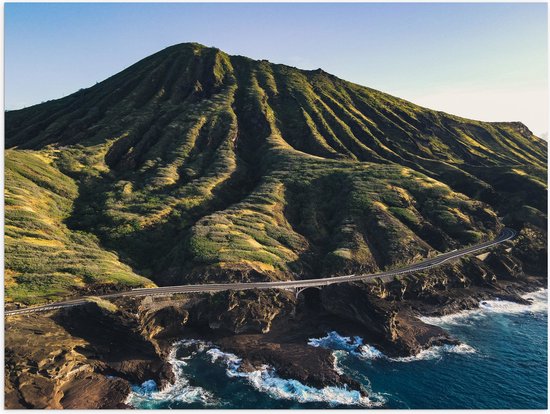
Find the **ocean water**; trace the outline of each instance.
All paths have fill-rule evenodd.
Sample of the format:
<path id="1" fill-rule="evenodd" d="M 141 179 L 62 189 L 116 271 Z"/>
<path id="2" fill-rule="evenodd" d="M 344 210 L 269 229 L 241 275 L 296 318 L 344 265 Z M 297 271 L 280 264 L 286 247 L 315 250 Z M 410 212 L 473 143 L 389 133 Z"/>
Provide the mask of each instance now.
<path id="1" fill-rule="evenodd" d="M 309 346 L 332 349 L 336 358 L 336 369 L 360 381 L 369 392 L 367 399 L 355 391 L 336 387 L 317 388 L 309 387 L 295 380 L 281 379 L 269 365 L 251 373 L 239 372 L 240 360 L 238 356 L 220 351 L 214 344 L 191 340 L 182 340 L 174 345 L 170 358 L 177 380 L 175 384 L 159 391 L 153 380 L 134 386 L 127 403 L 136 408 L 412 408 L 547 408 L 547 289 L 524 295 L 533 300 L 532 305 L 520 305 L 504 301 L 484 301 L 479 309 L 439 318 L 423 318 L 426 322 L 442 326 L 464 343 L 457 346 L 434 347 L 408 358 L 389 358 L 359 337 L 346 338 L 333 331 L 320 338 L 310 338 Z"/>

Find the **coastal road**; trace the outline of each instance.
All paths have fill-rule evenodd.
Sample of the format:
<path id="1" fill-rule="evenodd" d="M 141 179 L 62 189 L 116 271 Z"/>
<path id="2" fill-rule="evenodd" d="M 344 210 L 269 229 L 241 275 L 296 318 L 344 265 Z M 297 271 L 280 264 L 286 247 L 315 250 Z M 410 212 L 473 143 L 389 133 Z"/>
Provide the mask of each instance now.
<path id="1" fill-rule="evenodd" d="M 211 284 L 185 285 L 135 289 L 128 291 L 98 296 L 95 296 L 104 299 L 110 299 L 124 297 L 157 296 L 167 296 L 177 293 L 194 293 L 217 292 L 231 290 L 270 289 L 281 289 L 294 290 L 297 294 L 303 289 L 311 287 L 319 288 L 327 285 L 357 281 L 372 281 L 379 280 L 383 282 L 389 282 L 400 276 L 429 269 L 443 264 L 450 261 L 497 245 L 515 237 L 517 233 L 513 229 L 505 228 L 496 239 L 458 250 L 454 250 L 420 262 L 400 268 L 373 274 L 355 274 L 315 279 L 278 281 L 270 282 L 231 283 Z M 82 305 L 89 302 L 88 296 L 39 306 L 13 310 L 5 311 L 5 316 L 24 314 L 70 307 Z"/>

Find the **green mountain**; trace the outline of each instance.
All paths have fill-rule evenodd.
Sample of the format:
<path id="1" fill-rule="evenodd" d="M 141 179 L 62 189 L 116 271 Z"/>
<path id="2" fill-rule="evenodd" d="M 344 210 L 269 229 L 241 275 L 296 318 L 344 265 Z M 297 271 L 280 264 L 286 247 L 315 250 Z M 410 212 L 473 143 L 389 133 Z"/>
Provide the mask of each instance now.
<path id="1" fill-rule="evenodd" d="M 6 113 L 6 252 L 6 301 L 33 304 L 87 292 L 100 292 L 139 286 L 204 282 L 306 278 L 393 268 L 444 251 L 495 237 L 505 225 L 546 235 L 547 172 L 547 144 L 518 122 L 489 123 L 470 120 L 423 108 L 401 99 L 339 79 L 319 69 L 312 72 L 232 55 L 196 44 L 181 44 L 162 50 L 102 82 L 61 99 Z M 542 268 L 542 257 L 523 259 L 535 268 Z"/>

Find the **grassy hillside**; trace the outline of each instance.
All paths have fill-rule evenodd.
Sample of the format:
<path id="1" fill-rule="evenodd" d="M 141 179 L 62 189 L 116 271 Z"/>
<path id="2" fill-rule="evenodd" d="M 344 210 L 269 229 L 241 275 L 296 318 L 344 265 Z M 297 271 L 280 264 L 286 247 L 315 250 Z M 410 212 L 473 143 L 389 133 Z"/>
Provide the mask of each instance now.
<path id="1" fill-rule="evenodd" d="M 52 160 L 52 152 L 13 151 L 8 149 L 5 156 L 5 277 L 6 300 L 29 304 L 55 300 L 74 293 L 74 289 L 82 289 L 89 285 L 99 288 L 107 288 L 112 285 L 131 287 L 154 285 L 151 281 L 137 275 L 127 266 L 119 261 L 117 255 L 100 248 L 96 237 L 86 233 L 68 230 L 63 221 L 70 215 L 73 201 L 77 195 L 78 188 L 74 181 L 51 166 Z"/>
<path id="2" fill-rule="evenodd" d="M 372 271 L 398 266 L 432 254 L 493 237 L 507 223 L 520 228 L 529 224 L 545 231 L 547 145 L 520 123 L 487 123 L 469 120 L 423 108 L 389 95 L 341 80 L 320 70 L 310 72 L 227 54 L 192 43 L 170 47 L 141 61 L 105 81 L 64 98 L 6 114 L 6 143 L 9 157 L 35 157 L 51 175 L 51 181 L 72 195 L 54 208 L 64 211 L 63 217 L 44 209 L 44 216 L 66 218 L 62 232 L 65 238 L 86 237 L 103 255 L 107 249 L 117 253 L 123 262 L 160 285 L 201 281 L 305 278 L 356 271 Z M 47 272 L 56 273 L 56 263 L 34 268 L 18 286 L 35 283 Z M 42 192 L 54 191 L 38 178 L 42 173 L 32 169 L 25 177 Z M 99 276 L 119 274 L 94 261 Z M 129 283 L 138 277 L 115 260 L 126 272 L 119 280 Z M 22 245 L 23 233 L 11 235 L 14 245 Z M 20 185 L 12 180 L 5 184 L 8 192 Z M 17 255 L 7 251 L 9 261 Z M 47 253 L 48 261 L 56 255 Z"/>

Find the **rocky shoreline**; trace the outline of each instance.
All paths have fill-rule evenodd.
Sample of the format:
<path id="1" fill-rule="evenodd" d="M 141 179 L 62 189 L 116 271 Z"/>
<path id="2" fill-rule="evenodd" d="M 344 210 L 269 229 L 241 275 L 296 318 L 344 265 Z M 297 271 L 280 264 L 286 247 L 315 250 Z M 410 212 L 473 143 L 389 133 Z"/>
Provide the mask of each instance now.
<path id="1" fill-rule="evenodd" d="M 130 385 L 153 379 L 161 388 L 173 382 L 175 378 L 167 359 L 174 342 L 186 338 L 210 341 L 223 351 L 238 355 L 242 360 L 240 370 L 253 371 L 265 364 L 273 367 L 280 378 L 291 378 L 313 387 L 344 386 L 368 395 L 358 382 L 335 370 L 334 357 L 330 350 L 308 345 L 308 339 L 325 336 L 330 330 L 346 336 L 358 336 L 390 357 L 412 356 L 432 346 L 459 343 L 441 328 L 424 323 L 418 316 L 438 316 L 478 307 L 481 301 L 496 298 L 526 304 L 521 294 L 547 286 L 546 263 L 530 263 L 528 275 L 516 251 L 518 241 L 514 241 L 485 255 L 470 258 L 387 284 L 369 284 L 362 282 L 329 286 L 322 289 L 307 289 L 296 298 L 290 291 L 254 291 L 183 295 L 170 298 L 120 299 L 111 304 L 91 303 L 85 306 L 43 314 L 14 316 L 6 318 L 6 375 L 5 408 L 129 408 L 125 402 L 131 390 Z"/>

